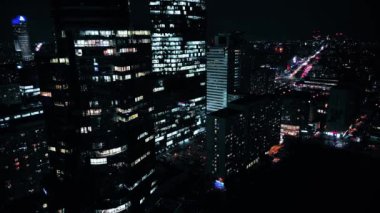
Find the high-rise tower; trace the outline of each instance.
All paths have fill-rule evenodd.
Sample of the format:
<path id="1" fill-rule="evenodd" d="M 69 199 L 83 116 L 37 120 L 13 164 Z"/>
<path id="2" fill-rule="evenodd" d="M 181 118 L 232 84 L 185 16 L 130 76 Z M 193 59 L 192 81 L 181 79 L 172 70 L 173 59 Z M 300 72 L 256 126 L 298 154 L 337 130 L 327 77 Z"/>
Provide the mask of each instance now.
<path id="1" fill-rule="evenodd" d="M 16 54 L 22 61 L 32 61 L 34 57 L 32 53 L 29 34 L 28 31 L 27 25 L 27 21 L 25 16 L 18 16 L 12 20 L 12 23 L 14 35 L 14 42 Z"/>
<path id="2" fill-rule="evenodd" d="M 157 95 L 160 99 L 155 118 L 156 139 L 155 140 L 158 153 L 161 153 L 179 145 L 187 143 L 204 131 L 206 108 L 206 53 L 205 30 L 205 0 L 150 0 L 150 14 L 153 27 L 152 38 L 152 71 L 162 84 L 161 96 Z"/>
<path id="3" fill-rule="evenodd" d="M 150 114 L 155 111 L 150 100 L 153 93 L 153 85 L 150 77 L 151 65 L 150 32 L 145 30 L 129 30 L 129 2 L 125 0 L 100 1 L 96 0 L 53 0 L 53 14 L 55 26 L 55 35 L 57 46 L 57 54 L 42 73 L 42 90 L 41 95 L 45 97 L 45 104 L 48 117 L 49 149 L 53 171 L 61 188 L 57 190 L 57 201 L 54 207 L 59 210 L 101 212 L 140 211 L 147 197 L 155 191 L 156 185 L 154 179 L 154 137 L 153 124 Z"/>
<path id="4" fill-rule="evenodd" d="M 242 54 L 248 55 L 246 49 L 248 49 L 244 46 L 245 42 L 240 36 L 240 33 L 233 33 L 229 34 L 220 34 L 215 37 L 212 46 L 208 48 L 207 61 L 207 114 L 227 107 L 228 103 L 237 99 L 243 96 L 242 89 L 242 64 L 243 60 Z"/>

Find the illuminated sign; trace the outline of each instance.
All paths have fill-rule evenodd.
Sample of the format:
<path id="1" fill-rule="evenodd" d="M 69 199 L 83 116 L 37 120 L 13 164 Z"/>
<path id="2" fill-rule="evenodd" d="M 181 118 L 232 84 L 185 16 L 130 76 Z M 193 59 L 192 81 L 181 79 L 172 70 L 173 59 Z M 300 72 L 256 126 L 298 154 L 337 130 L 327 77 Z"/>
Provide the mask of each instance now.
<path id="1" fill-rule="evenodd" d="M 215 180 L 214 184 L 214 188 L 218 190 L 223 190 L 221 191 L 225 190 L 225 185 L 223 181 L 225 181 L 221 178 L 217 179 L 219 180 Z"/>
<path id="2" fill-rule="evenodd" d="M 22 23 L 25 23 L 26 21 L 26 20 L 25 16 L 18 16 L 12 20 L 12 24 L 14 25 L 18 25 Z"/>

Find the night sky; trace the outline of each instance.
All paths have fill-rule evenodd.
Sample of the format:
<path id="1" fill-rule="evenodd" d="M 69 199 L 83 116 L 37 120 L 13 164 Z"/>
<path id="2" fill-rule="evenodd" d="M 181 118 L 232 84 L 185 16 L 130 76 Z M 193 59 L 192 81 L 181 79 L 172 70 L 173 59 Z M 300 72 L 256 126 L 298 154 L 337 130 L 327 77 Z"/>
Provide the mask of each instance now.
<path id="1" fill-rule="evenodd" d="M 227 32 L 235 30 L 239 30 L 245 32 L 248 38 L 253 39 L 285 40 L 288 39 L 301 39 L 310 38 L 312 30 L 318 29 L 323 33 L 333 33 L 339 31 L 343 32 L 355 38 L 365 40 L 377 40 L 375 32 L 379 24 L 377 20 L 379 16 L 377 12 L 379 8 L 374 1 L 366 0 L 315 0 L 311 1 L 299 0 L 267 0 L 263 1 L 245 0 L 207 0 L 208 18 L 208 32 L 209 36 L 219 32 Z M 11 40 L 12 36 L 11 31 L 10 20 L 15 16 L 19 14 L 27 16 L 33 41 L 41 41 L 50 39 L 52 30 L 50 17 L 49 4 L 49 0 L 2 0 L 2 5 L 0 8 L 0 42 L 6 42 Z M 149 28 L 148 0 L 132 0 L 132 21 L 136 28 Z"/>

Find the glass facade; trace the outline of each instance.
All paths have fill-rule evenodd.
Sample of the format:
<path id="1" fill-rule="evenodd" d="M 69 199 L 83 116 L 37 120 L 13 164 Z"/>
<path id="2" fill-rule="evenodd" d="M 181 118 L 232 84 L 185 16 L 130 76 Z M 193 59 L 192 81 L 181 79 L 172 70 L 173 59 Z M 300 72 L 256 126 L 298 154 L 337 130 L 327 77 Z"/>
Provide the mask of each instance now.
<path id="1" fill-rule="evenodd" d="M 57 54 L 43 72 L 42 92 L 48 117 L 49 131 L 49 153 L 54 174 L 57 180 L 70 187 L 58 190 L 54 209 L 59 210 L 107 212 L 141 211 L 143 203 L 139 201 L 149 196 L 152 189 L 156 187 L 153 183 L 154 179 L 154 130 L 151 115 L 155 111 L 151 101 L 153 93 L 153 82 L 151 78 L 151 32 L 144 30 L 129 30 L 128 19 L 129 6 L 128 1 L 62 1 L 54 1 L 54 7 L 57 47 Z"/>
<path id="2" fill-rule="evenodd" d="M 153 27 L 152 36 L 152 70 L 157 80 L 156 95 L 156 109 L 157 113 L 154 114 L 156 137 L 155 135 L 156 150 L 158 154 L 163 153 L 179 145 L 187 143 L 206 130 L 204 128 L 206 109 L 206 86 L 205 82 L 206 74 L 206 53 L 205 30 L 205 0 L 158 0 L 156 1 L 150 1 L 150 14 Z"/>
<path id="3" fill-rule="evenodd" d="M 14 35 L 14 42 L 16 54 L 19 56 L 22 61 L 32 61 L 34 58 L 31 48 L 30 39 L 27 26 L 27 22 L 26 17 L 22 16 L 18 16 L 12 20 L 12 23 Z"/>
<path id="4" fill-rule="evenodd" d="M 227 107 L 228 99 L 228 94 L 227 90 L 228 86 L 228 53 L 227 48 L 223 47 L 211 47 L 208 52 L 207 59 L 207 114 Z"/>

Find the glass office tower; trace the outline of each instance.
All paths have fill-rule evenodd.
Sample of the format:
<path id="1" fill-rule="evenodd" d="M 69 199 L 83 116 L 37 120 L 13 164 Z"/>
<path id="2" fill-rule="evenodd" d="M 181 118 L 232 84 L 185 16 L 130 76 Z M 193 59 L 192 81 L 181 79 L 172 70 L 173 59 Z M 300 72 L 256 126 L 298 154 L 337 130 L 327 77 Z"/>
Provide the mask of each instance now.
<path id="1" fill-rule="evenodd" d="M 16 54 L 22 61 L 32 61 L 34 58 L 31 48 L 30 39 L 27 26 L 27 21 L 25 16 L 16 16 L 12 21 L 13 30 L 14 36 L 14 42 Z"/>
<path id="2" fill-rule="evenodd" d="M 154 131 L 151 115 L 155 111 L 151 101 L 153 93 L 153 84 L 151 78 L 151 34 L 147 30 L 129 30 L 129 2 L 125 0 L 100 1 L 96 0 L 52 0 L 55 27 L 56 55 L 41 73 L 43 81 L 41 94 L 45 99 L 45 106 L 48 116 L 49 150 L 53 171 L 59 187 L 51 190 L 54 195 L 53 210 L 64 212 L 121 212 L 125 211 L 140 212 L 148 196 L 158 188 L 154 179 Z"/>
<path id="3" fill-rule="evenodd" d="M 155 76 L 161 84 L 162 91 L 155 97 L 160 97 L 156 108 L 158 112 L 154 114 L 156 135 L 155 141 L 157 150 L 159 154 L 167 151 L 182 144 L 186 144 L 201 134 L 204 130 L 206 107 L 206 53 L 205 30 L 205 0 L 150 0 L 150 14 L 153 27 L 152 38 L 152 70 Z"/>
<path id="4" fill-rule="evenodd" d="M 211 47 L 208 52 L 207 59 L 207 113 L 214 112 L 223 109 L 227 107 L 228 99 L 228 55 L 228 51 L 227 47 L 223 47 L 217 46 L 219 47 Z"/>

